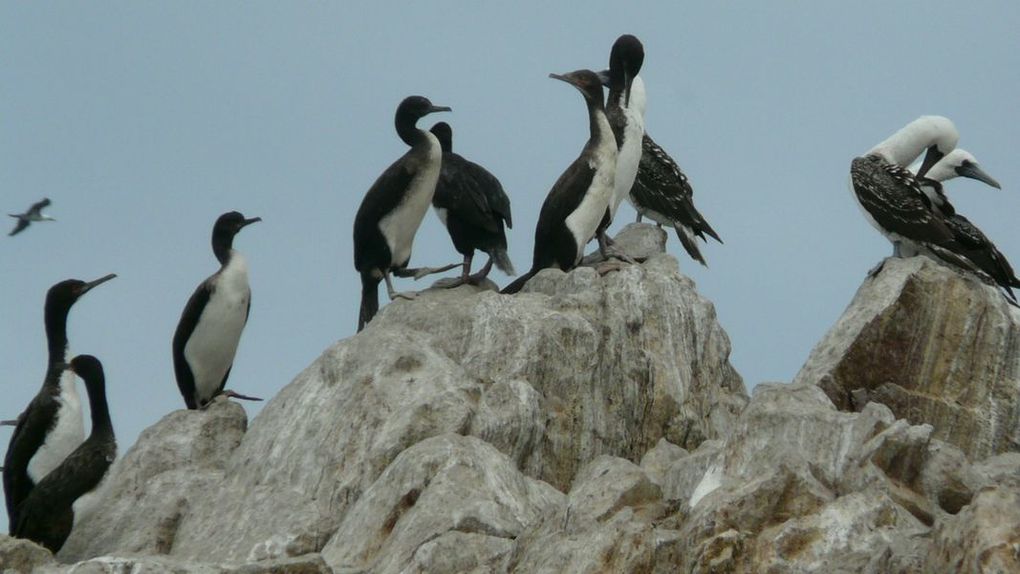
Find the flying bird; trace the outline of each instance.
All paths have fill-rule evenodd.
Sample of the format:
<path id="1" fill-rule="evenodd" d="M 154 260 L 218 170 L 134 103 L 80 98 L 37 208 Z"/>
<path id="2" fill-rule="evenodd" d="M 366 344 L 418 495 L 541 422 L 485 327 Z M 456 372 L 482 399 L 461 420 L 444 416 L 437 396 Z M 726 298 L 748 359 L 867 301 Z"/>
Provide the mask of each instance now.
<path id="1" fill-rule="evenodd" d="M 80 402 L 73 374 L 66 371 L 66 358 L 68 353 L 67 318 L 70 310 L 77 300 L 91 289 L 117 276 L 111 274 L 90 282 L 72 279 L 59 282 L 48 290 L 44 306 L 45 326 L 48 348 L 47 370 L 42 387 L 16 421 L 16 427 L 10 439 L 3 466 L 3 483 L 9 526 L 18 525 L 18 508 L 35 486 L 61 463 L 84 440 L 84 428 Z"/>
<path id="2" fill-rule="evenodd" d="M 18 219 L 17 223 L 13 230 L 7 235 L 13 236 L 21 232 L 29 226 L 31 222 L 48 221 L 56 221 L 54 218 L 42 213 L 42 209 L 48 207 L 52 202 L 47 198 L 45 198 L 34 204 L 25 212 L 21 214 L 8 214 L 9 216 Z"/>
<path id="3" fill-rule="evenodd" d="M 448 231 L 455 248 L 464 258 L 462 273 L 459 279 L 446 287 L 453 287 L 465 283 L 477 283 L 486 278 L 494 263 L 502 271 L 508 275 L 516 275 L 508 255 L 505 228 L 512 227 L 510 201 L 498 179 L 483 167 L 464 158 L 452 150 L 452 128 L 446 122 L 439 122 L 429 130 L 438 140 L 443 151 L 441 171 L 432 201 L 433 207 Z M 476 249 L 489 254 L 489 260 L 477 275 L 470 275 L 471 264 Z"/>
<path id="4" fill-rule="evenodd" d="M 250 224 L 261 221 L 260 217 L 248 218 L 238 212 L 232 211 L 219 216 L 214 225 L 212 235 L 212 250 L 220 264 L 220 269 L 200 283 L 185 305 L 172 341 L 172 351 L 175 375 L 179 389 L 188 409 L 204 408 L 219 394 L 240 399 L 255 400 L 259 399 L 224 390 L 250 310 L 251 300 L 247 263 L 243 255 L 233 249 L 233 241 L 236 234 Z"/>
<path id="5" fill-rule="evenodd" d="M 355 218 L 353 238 L 355 269 L 359 272 L 362 286 L 358 331 L 362 330 L 378 311 L 378 285 L 384 279 L 390 300 L 397 298 L 413 299 L 416 293 L 397 293 L 392 284 L 391 273 L 400 277 L 422 277 L 431 273 L 446 271 L 458 265 L 450 265 L 436 269 L 428 268 L 408 268 L 415 235 L 432 201 L 441 170 L 442 150 L 435 135 L 415 127 L 418 120 L 431 113 L 452 111 L 449 107 L 433 105 L 429 99 L 421 96 L 409 96 L 400 103 L 395 113 L 395 127 L 399 138 L 411 148 L 386 169 L 371 186 L 363 199 Z"/>
<path id="6" fill-rule="evenodd" d="M 98 486 L 116 457 L 117 446 L 106 398 L 104 373 L 101 362 L 91 355 L 79 355 L 71 361 L 68 369 L 83 379 L 88 394 L 92 427 L 89 436 L 51 472 L 38 483 L 21 505 L 17 523 L 10 527 L 14 536 L 31 540 L 42 545 L 54 553 L 58 552 L 71 532 L 74 520 L 73 505 L 75 501 Z"/>

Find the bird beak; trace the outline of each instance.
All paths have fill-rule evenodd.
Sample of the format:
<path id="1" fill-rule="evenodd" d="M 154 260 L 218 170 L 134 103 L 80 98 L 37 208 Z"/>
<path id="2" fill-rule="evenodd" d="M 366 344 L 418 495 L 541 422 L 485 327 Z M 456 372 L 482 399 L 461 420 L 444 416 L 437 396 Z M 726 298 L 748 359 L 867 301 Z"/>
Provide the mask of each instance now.
<path id="1" fill-rule="evenodd" d="M 580 88 L 576 82 L 572 74 L 567 74 L 563 75 L 559 74 L 551 73 L 550 72 L 549 77 L 555 79 L 560 80 L 569 84 L 580 90 Z"/>
<path id="2" fill-rule="evenodd" d="M 90 290 L 95 287 L 107 281 L 117 277 L 117 275 L 112 273 L 105 276 L 90 282 L 84 284 L 80 291 L 79 295 L 82 295 Z"/>
<path id="3" fill-rule="evenodd" d="M 931 145 L 928 149 L 924 159 L 916 175 L 919 177 L 924 177 L 927 172 L 940 160 L 944 157 L 945 154 L 938 150 L 937 145 Z"/>
<path id="4" fill-rule="evenodd" d="M 969 163 L 956 169 L 957 173 L 961 176 L 971 178 L 985 183 L 988 185 L 1001 190 L 1001 185 L 993 178 L 985 172 L 976 164 L 967 162 Z"/>
<path id="5" fill-rule="evenodd" d="M 428 112 L 428 113 L 443 112 L 452 112 L 452 108 L 445 106 L 431 106 Z"/>
<path id="6" fill-rule="evenodd" d="M 241 227 L 244 227 L 253 223 L 260 222 L 262 221 L 260 217 L 253 217 L 255 218 L 245 219 Z"/>

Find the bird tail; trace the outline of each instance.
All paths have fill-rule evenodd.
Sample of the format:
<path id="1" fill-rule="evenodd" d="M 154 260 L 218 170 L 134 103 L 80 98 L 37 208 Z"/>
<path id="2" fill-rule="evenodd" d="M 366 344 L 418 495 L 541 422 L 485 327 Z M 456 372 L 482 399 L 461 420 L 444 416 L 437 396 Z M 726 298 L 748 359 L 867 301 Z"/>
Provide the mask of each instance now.
<path id="1" fill-rule="evenodd" d="M 700 224 L 700 231 L 706 233 L 717 241 L 721 244 L 723 244 L 723 241 L 720 237 L 702 217 Z"/>
<path id="2" fill-rule="evenodd" d="M 361 274 L 362 288 L 362 295 L 359 316 L 358 332 L 360 332 L 375 315 L 378 311 L 379 307 L 378 298 L 378 287 L 381 280 L 373 276 L 368 272 Z"/>
<path id="3" fill-rule="evenodd" d="M 514 281 L 502 290 L 500 294 L 514 294 L 520 291 L 529 280 L 537 274 L 538 270 L 537 269 L 533 269 L 528 272 L 520 276 Z"/>
<path id="4" fill-rule="evenodd" d="M 504 273 L 510 276 L 516 275 L 516 272 L 505 248 L 501 247 L 497 247 L 491 251 L 490 256 L 497 268 L 498 268 Z"/>
<path id="5" fill-rule="evenodd" d="M 681 243 L 689 255 L 695 260 L 707 267 L 707 264 L 700 251 L 697 244 L 697 240 L 692 230 L 681 224 L 676 224 L 674 227 Z"/>

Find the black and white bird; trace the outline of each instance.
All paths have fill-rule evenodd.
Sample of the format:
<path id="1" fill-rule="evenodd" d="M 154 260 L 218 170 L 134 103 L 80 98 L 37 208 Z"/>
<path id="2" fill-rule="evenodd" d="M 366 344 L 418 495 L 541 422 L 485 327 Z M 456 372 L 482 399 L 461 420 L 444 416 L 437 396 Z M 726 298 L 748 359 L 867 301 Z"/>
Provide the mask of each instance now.
<path id="1" fill-rule="evenodd" d="M 579 70 L 563 75 L 550 74 L 550 77 L 569 83 L 580 91 L 586 102 L 590 131 L 590 136 L 580 155 L 556 181 L 543 203 L 536 228 L 532 268 L 506 287 L 501 293 L 517 293 L 529 279 L 543 269 L 554 267 L 567 271 L 577 266 L 583 255 L 584 247 L 595 234 L 606 213 L 613 192 L 618 151 L 617 144 L 605 112 L 601 82 L 597 74 L 589 70 Z"/>
<path id="2" fill-rule="evenodd" d="M 178 386 L 188 409 L 204 408 L 219 394 L 246 400 L 262 400 L 223 390 L 230 373 L 241 335 L 249 316 L 251 300 L 247 263 L 243 255 L 233 249 L 234 236 L 243 228 L 253 223 L 261 221 L 260 217 L 246 218 L 239 212 L 231 211 L 220 216 L 214 224 L 212 235 L 213 252 L 220 264 L 219 270 L 199 284 L 184 308 L 172 341 L 172 351 L 175 374 Z"/>
<path id="3" fill-rule="evenodd" d="M 707 265 L 699 249 L 696 238 L 707 241 L 706 234 L 722 244 L 721 239 L 693 204 L 693 190 L 687 177 L 672 158 L 645 133 L 642 144 L 642 154 L 638 171 L 628 199 L 638 213 L 637 221 L 641 221 L 642 216 L 647 216 L 658 224 L 673 227 L 681 243 L 689 255 L 703 265 Z"/>
<path id="4" fill-rule="evenodd" d="M 510 201 L 498 179 L 483 167 L 464 158 L 452 150 L 452 128 L 446 122 L 439 122 L 429 130 L 438 140 L 442 149 L 442 165 L 432 204 L 439 218 L 445 224 L 456 250 L 464 256 L 462 273 L 459 279 L 446 287 L 453 287 L 465 283 L 476 283 L 486 278 L 493 264 L 508 275 L 516 275 L 508 255 L 505 228 L 512 228 Z M 489 254 L 489 260 L 477 275 L 470 275 L 471 263 L 476 249 Z"/>
<path id="5" fill-rule="evenodd" d="M 851 190 L 867 220 L 893 243 L 895 257 L 910 256 L 919 253 L 927 253 L 963 269 L 974 270 L 974 265 L 958 254 L 960 247 L 955 241 L 954 235 L 941 216 L 933 209 L 930 201 L 922 190 L 917 176 L 906 167 L 926 150 L 926 155 L 919 172 L 923 174 L 954 148 L 959 136 L 952 122 L 942 116 L 923 116 L 903 128 L 862 156 L 852 160 L 850 175 Z M 881 270 L 881 264 L 869 273 L 873 275 Z"/>
<path id="6" fill-rule="evenodd" d="M 967 218 L 957 213 L 955 209 L 944 192 L 944 182 L 959 176 L 975 179 L 1000 190 L 1000 184 L 982 169 L 973 155 L 962 149 L 957 148 L 938 161 L 920 180 L 922 189 L 930 200 L 934 209 L 944 217 L 949 228 L 953 231 L 956 241 L 963 249 L 962 253 L 983 272 L 993 279 L 1013 302 L 1017 301 L 1011 288 L 1020 288 L 1020 283 L 1012 267 L 1006 258 L 983 232 Z"/>
<path id="7" fill-rule="evenodd" d="M 83 379 L 88 394 L 92 427 L 89 436 L 52 471 L 39 482 L 20 506 L 17 523 L 10 526 L 14 536 L 31 540 L 47 548 L 54 553 L 60 550 L 71 531 L 74 521 L 73 505 L 79 498 L 95 489 L 103 479 L 116 456 L 117 447 L 105 393 L 105 379 L 101 362 L 91 355 L 79 355 L 70 362 L 69 370 Z"/>
<path id="8" fill-rule="evenodd" d="M 611 249 L 612 241 L 606 234 L 622 201 L 628 197 L 637 174 L 642 153 L 642 141 L 644 134 L 644 118 L 646 103 L 643 81 L 638 77 L 644 58 L 643 44 L 634 35 L 624 34 L 615 41 L 611 50 L 608 77 L 609 92 L 605 104 L 607 118 L 614 134 L 618 149 L 613 195 L 597 231 L 598 242 L 601 255 L 626 260 L 630 257 Z"/>
<path id="9" fill-rule="evenodd" d="M 26 212 L 19 214 L 8 214 L 9 216 L 18 219 L 17 223 L 13 230 L 7 235 L 12 236 L 18 234 L 28 227 L 32 222 L 49 221 L 56 221 L 54 218 L 42 213 L 42 209 L 47 207 L 52 203 L 47 197 L 32 205 Z"/>
<path id="10" fill-rule="evenodd" d="M 442 149 L 434 134 L 416 127 L 417 121 L 428 114 L 452 110 L 448 107 L 433 105 L 429 99 L 421 96 L 409 96 L 400 103 L 395 114 L 395 125 L 398 136 L 411 148 L 387 168 L 373 184 L 366 194 L 355 217 L 354 230 L 354 268 L 360 273 L 362 292 L 358 329 L 362 330 L 378 311 L 378 285 L 385 280 L 390 300 L 399 297 L 410 299 L 415 296 L 411 293 L 397 293 L 392 284 L 391 273 L 401 277 L 420 277 L 430 273 L 448 270 L 457 265 L 435 268 L 408 269 L 414 237 L 432 201 L 441 169 Z"/>
<path id="11" fill-rule="evenodd" d="M 47 370 L 42 387 L 19 417 L 5 456 L 3 468 L 3 482 L 9 525 L 13 528 L 18 522 L 18 508 L 36 485 L 60 464 L 85 439 L 80 400 L 75 385 L 74 374 L 66 371 L 66 361 L 68 352 L 67 319 L 70 309 L 78 299 L 95 287 L 115 277 L 111 274 L 90 282 L 72 279 L 59 282 L 50 288 L 46 297 L 44 310 L 48 352 Z"/>

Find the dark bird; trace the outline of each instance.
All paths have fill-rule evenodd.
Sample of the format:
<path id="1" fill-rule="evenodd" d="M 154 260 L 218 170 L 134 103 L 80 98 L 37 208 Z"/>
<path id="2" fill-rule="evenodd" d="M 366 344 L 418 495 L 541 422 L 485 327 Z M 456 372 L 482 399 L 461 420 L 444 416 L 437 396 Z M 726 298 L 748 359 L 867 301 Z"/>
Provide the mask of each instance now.
<path id="1" fill-rule="evenodd" d="M 629 257 L 612 249 L 613 241 L 605 234 L 614 218 L 620 204 L 629 194 L 637 174 L 642 153 L 642 139 L 644 134 L 645 92 L 643 82 L 638 76 L 644 59 L 643 44 L 633 35 L 626 34 L 619 37 L 614 43 L 611 50 L 608 74 L 609 92 L 605 103 L 607 119 L 613 131 L 618 149 L 613 195 L 597 231 L 598 243 L 602 256 L 632 261 Z"/>
<path id="2" fill-rule="evenodd" d="M 247 225 L 261 221 L 259 217 L 246 219 L 241 213 L 234 211 L 221 215 L 214 224 L 212 235 L 213 252 L 220 264 L 219 270 L 199 284 L 185 306 L 173 338 L 172 347 L 174 370 L 178 386 L 188 409 L 204 408 L 219 394 L 246 400 L 262 400 L 224 390 L 242 333 L 250 312 L 251 296 L 248 277 L 248 267 L 244 257 L 232 248 L 234 236 Z"/>
<path id="3" fill-rule="evenodd" d="M 378 311 L 378 285 L 385 279 L 389 298 L 414 298 L 414 293 L 396 293 L 389 273 L 402 277 L 421 277 L 430 273 L 449 270 L 457 265 L 452 265 L 437 269 L 426 268 L 412 269 L 407 267 L 410 260 L 414 237 L 432 201 L 441 168 L 442 150 L 436 137 L 432 133 L 416 128 L 416 122 L 427 114 L 452 110 L 448 107 L 434 106 L 427 97 L 409 96 L 400 103 L 395 113 L 395 125 L 398 136 L 411 148 L 387 168 L 373 184 L 366 194 L 355 217 L 354 230 L 354 268 L 360 273 L 362 292 L 358 329 L 362 330 Z"/>
<path id="4" fill-rule="evenodd" d="M 31 492 L 21 505 L 17 523 L 11 528 L 15 537 L 28 539 L 40 544 L 55 553 L 60 550 L 71 531 L 74 520 L 73 503 L 82 496 L 94 490 L 103 479 L 116 456 L 117 446 L 108 408 L 105 391 L 105 379 L 102 366 L 98 359 L 90 355 L 79 355 L 72 360 L 69 366 L 71 371 L 83 379 L 88 393 L 92 426 L 90 434 L 58 467 L 44 477 Z"/>
<path id="5" fill-rule="evenodd" d="M 543 269 L 553 267 L 567 271 L 577 266 L 583 255 L 583 248 L 594 236 L 612 198 L 617 158 L 617 144 L 605 113 L 602 88 L 599 77 L 591 70 L 579 70 L 563 75 L 550 74 L 550 77 L 569 83 L 580 91 L 586 102 L 590 131 L 590 136 L 580 155 L 557 180 L 544 201 L 536 228 L 532 268 L 506 287 L 501 293 L 510 294 L 518 292 L 530 278 Z"/>
<path id="6" fill-rule="evenodd" d="M 52 202 L 47 198 L 44 199 L 34 204 L 25 212 L 21 214 L 8 214 L 9 216 L 17 219 L 18 221 L 14 229 L 7 235 L 12 236 L 18 234 L 29 226 L 31 222 L 48 221 L 56 221 L 55 219 L 42 213 L 42 209 L 48 207 Z"/>
<path id="7" fill-rule="evenodd" d="M 642 152 L 639 169 L 628 199 L 638 212 L 638 222 L 645 215 L 660 225 L 668 225 L 674 228 L 681 243 L 689 255 L 703 265 L 707 265 L 698 247 L 696 237 L 706 241 L 706 234 L 721 243 L 721 239 L 693 204 L 693 190 L 687 177 L 671 157 L 646 134 L 643 139 Z"/>
<path id="8" fill-rule="evenodd" d="M 12 528 L 18 524 L 18 508 L 36 485 L 62 462 L 84 439 L 84 429 L 80 403 L 73 375 L 65 370 L 68 350 L 67 319 L 70 309 L 78 299 L 93 288 L 115 277 L 111 274 L 87 283 L 73 278 L 60 282 L 50 288 L 46 297 L 44 310 L 48 352 L 47 370 L 42 387 L 18 418 L 4 459 L 3 482 L 9 524 Z"/>
<path id="9" fill-rule="evenodd" d="M 974 265 L 958 253 L 961 248 L 955 241 L 953 233 L 940 215 L 933 210 L 930 201 L 921 188 L 918 178 L 906 167 L 924 151 L 928 150 L 919 173 L 924 173 L 954 148 L 958 138 L 957 130 L 948 119 L 940 116 L 924 116 L 907 125 L 864 155 L 853 160 L 851 166 L 851 190 L 867 220 L 893 243 L 895 257 L 903 257 L 921 253 L 927 253 L 965 270 L 975 270 Z M 868 274 L 876 275 L 882 269 L 880 264 Z"/>
<path id="10" fill-rule="evenodd" d="M 429 130 L 436 136 L 442 149 L 442 165 L 432 204 L 438 216 L 446 227 L 456 250 L 464 256 L 461 278 L 446 287 L 453 287 L 465 283 L 476 283 L 486 278 L 493 264 L 509 276 L 516 274 L 507 252 L 507 243 L 504 225 L 508 228 L 512 227 L 510 201 L 497 178 L 481 166 L 466 159 L 452 151 L 452 128 L 446 122 L 439 122 Z M 471 263 L 476 249 L 489 254 L 489 260 L 478 274 L 470 275 Z"/>
<path id="11" fill-rule="evenodd" d="M 957 213 L 944 192 L 944 182 L 959 176 L 975 179 L 1001 190 L 1000 184 L 982 169 L 973 155 L 962 149 L 955 149 L 934 165 L 920 181 L 923 190 L 931 202 L 935 210 L 943 216 L 948 227 L 953 231 L 955 240 L 962 248 L 962 252 L 973 264 L 990 277 L 1001 287 L 1010 300 L 1017 301 L 1011 289 L 1020 287 L 1020 282 L 1017 278 L 1012 267 L 1006 258 L 983 232 L 967 218 Z"/>

